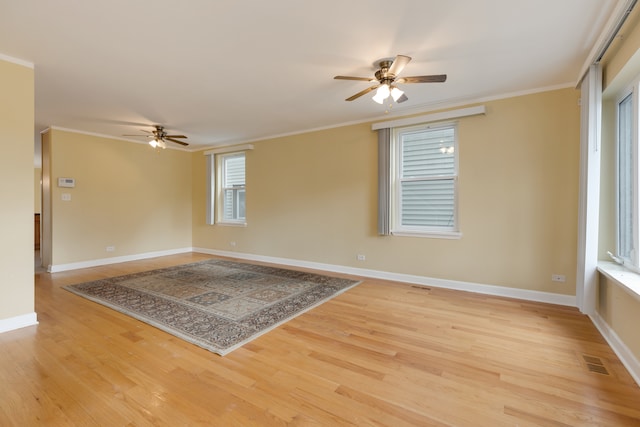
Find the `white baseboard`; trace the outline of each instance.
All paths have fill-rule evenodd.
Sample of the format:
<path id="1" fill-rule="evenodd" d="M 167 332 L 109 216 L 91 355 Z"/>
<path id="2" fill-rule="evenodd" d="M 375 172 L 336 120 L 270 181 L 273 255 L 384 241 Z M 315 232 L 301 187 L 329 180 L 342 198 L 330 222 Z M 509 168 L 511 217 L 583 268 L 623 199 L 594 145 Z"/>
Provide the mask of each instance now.
<path id="1" fill-rule="evenodd" d="M 604 320 L 597 312 L 593 315 L 590 315 L 591 320 L 621 361 L 630 374 L 638 385 L 640 386 L 640 361 L 635 357 L 633 353 L 624 343 L 615 332 Z"/>
<path id="2" fill-rule="evenodd" d="M 472 292 L 520 299 L 575 307 L 577 303 L 575 296 L 511 288 L 500 286 L 432 278 L 423 276 L 387 272 L 376 270 L 348 267 L 344 266 L 258 255 L 193 247 L 193 251 L 220 256 L 299 267 L 374 278 L 393 281 Z"/>
<path id="3" fill-rule="evenodd" d="M 577 303 L 575 296 L 545 292 L 512 288 L 501 286 L 458 281 L 374 270 L 283 258 L 244 253 L 201 248 L 181 248 L 178 249 L 85 261 L 81 262 L 48 266 L 47 271 L 51 273 L 145 259 L 191 252 L 198 252 L 213 255 L 299 267 L 380 279 L 457 290 L 486 294 L 575 307 Z"/>
<path id="4" fill-rule="evenodd" d="M 37 314 L 34 312 L 6 319 L 0 319 L 0 333 L 2 333 L 29 326 L 38 325 Z"/>
<path id="5" fill-rule="evenodd" d="M 125 256 L 106 258 L 66 264 L 50 265 L 47 268 L 47 272 L 51 273 L 92 267 L 120 263 L 145 259 L 191 252 L 193 252 L 193 248 L 189 247 L 190 248 L 183 248 L 171 250 L 151 252 Z"/>

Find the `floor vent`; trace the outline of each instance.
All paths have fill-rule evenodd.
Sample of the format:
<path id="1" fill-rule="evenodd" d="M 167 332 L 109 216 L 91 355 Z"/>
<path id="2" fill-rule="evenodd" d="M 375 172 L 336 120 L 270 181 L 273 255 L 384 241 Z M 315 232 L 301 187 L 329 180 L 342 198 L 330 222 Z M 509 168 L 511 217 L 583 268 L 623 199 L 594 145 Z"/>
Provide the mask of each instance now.
<path id="1" fill-rule="evenodd" d="M 601 365 L 587 364 L 587 366 L 590 372 L 593 372 L 605 375 L 609 375 L 608 371 L 607 370 L 604 366 Z"/>
<path id="2" fill-rule="evenodd" d="M 583 359 L 585 360 L 587 368 L 591 372 L 597 373 L 605 375 L 609 375 L 609 373 L 600 359 L 596 357 L 585 355 L 583 355 Z"/>
<path id="3" fill-rule="evenodd" d="M 431 288 L 423 286 L 413 285 L 412 284 L 412 288 L 418 289 L 422 290 L 431 291 Z"/>

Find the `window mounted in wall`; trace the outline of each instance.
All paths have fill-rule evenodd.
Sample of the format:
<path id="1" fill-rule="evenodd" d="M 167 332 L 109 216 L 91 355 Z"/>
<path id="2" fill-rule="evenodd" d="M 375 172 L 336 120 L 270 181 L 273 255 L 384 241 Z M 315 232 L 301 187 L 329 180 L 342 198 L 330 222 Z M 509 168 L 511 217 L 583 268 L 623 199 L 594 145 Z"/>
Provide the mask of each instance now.
<path id="1" fill-rule="evenodd" d="M 222 222 L 245 222 L 245 153 L 235 153 L 233 154 L 223 155 L 219 156 L 219 161 L 221 173 L 220 198 L 221 204 Z"/>
<path id="2" fill-rule="evenodd" d="M 391 233 L 398 235 L 418 235 L 455 238 L 460 236 L 458 228 L 457 207 L 458 160 L 457 155 L 457 127 L 455 123 L 414 126 L 394 129 L 392 140 L 391 207 L 392 226 Z"/>
<path id="3" fill-rule="evenodd" d="M 401 235 L 438 238 L 458 239 L 462 237 L 458 215 L 458 122 L 449 120 L 475 116 L 484 115 L 486 111 L 484 104 L 475 106 L 439 112 L 419 116 L 374 123 L 371 129 L 378 131 L 378 235 Z"/>
<path id="4" fill-rule="evenodd" d="M 617 142 L 616 146 L 617 168 L 617 256 L 624 264 L 636 269 L 640 267 L 638 248 L 639 235 L 638 218 L 638 202 L 639 198 L 638 171 L 638 111 L 637 82 L 632 90 L 627 91 L 619 101 L 617 107 Z"/>
<path id="5" fill-rule="evenodd" d="M 216 224 L 246 226 L 246 151 L 253 149 L 253 145 L 242 145 L 244 146 L 228 147 L 211 150 L 204 153 L 207 157 L 207 200 L 206 223 L 211 225 Z"/>

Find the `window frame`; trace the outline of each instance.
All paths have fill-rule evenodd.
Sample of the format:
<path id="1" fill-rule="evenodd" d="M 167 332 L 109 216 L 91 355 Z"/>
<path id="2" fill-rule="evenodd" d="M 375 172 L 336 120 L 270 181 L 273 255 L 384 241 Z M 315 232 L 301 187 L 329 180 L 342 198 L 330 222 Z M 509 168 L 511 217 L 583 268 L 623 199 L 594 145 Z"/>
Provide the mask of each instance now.
<path id="1" fill-rule="evenodd" d="M 638 96 L 640 87 L 640 77 L 636 77 L 631 85 L 624 89 L 616 99 L 616 133 L 615 156 L 615 193 L 616 197 L 615 204 L 616 234 L 616 255 L 613 259 L 634 271 L 640 272 L 640 250 L 638 250 L 640 243 L 640 183 L 639 179 L 640 153 L 639 131 L 640 125 L 640 96 Z M 627 236 L 631 244 L 629 255 L 622 247 L 622 236 L 623 232 L 621 206 L 623 202 L 621 185 L 623 186 L 621 154 L 621 120 L 620 107 L 623 102 L 631 98 L 630 141 L 631 160 L 627 163 L 631 169 L 631 186 L 630 190 L 631 196 L 626 202 L 631 212 L 630 231 L 631 237 Z"/>
<path id="2" fill-rule="evenodd" d="M 391 169 L 390 176 L 391 180 L 390 191 L 391 210 L 390 233 L 397 236 L 409 236 L 433 238 L 454 239 L 461 238 L 459 219 L 459 155 L 458 122 L 454 121 L 435 123 L 427 123 L 393 128 L 391 135 L 391 159 L 390 163 Z M 402 224 L 402 182 L 419 181 L 436 181 L 438 180 L 445 180 L 453 182 L 453 222 L 451 226 L 410 226 Z M 453 170 L 452 174 L 425 175 L 418 177 L 406 178 L 402 177 L 402 135 L 422 131 L 435 131 L 444 129 L 453 129 Z"/>
<path id="3" fill-rule="evenodd" d="M 242 151 L 223 153 L 216 155 L 216 188 L 215 195 L 216 201 L 215 206 L 217 207 L 216 212 L 217 223 L 221 225 L 246 225 L 246 153 Z M 244 179 L 244 185 L 227 186 L 226 179 L 226 160 L 243 156 L 245 164 Z M 227 204 L 225 195 L 228 190 L 234 191 L 235 197 L 233 197 L 234 202 L 242 191 L 245 195 L 245 213 L 244 217 L 230 218 L 225 218 L 225 213 Z"/>

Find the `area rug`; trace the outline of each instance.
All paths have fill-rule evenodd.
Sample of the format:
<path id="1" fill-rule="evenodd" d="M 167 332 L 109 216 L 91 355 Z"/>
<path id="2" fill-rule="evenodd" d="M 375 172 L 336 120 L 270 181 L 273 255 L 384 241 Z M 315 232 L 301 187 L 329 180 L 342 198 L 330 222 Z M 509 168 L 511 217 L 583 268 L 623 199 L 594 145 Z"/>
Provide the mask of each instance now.
<path id="1" fill-rule="evenodd" d="M 213 352 L 224 355 L 277 326 L 357 285 L 357 281 L 298 271 L 217 259 L 66 286 L 66 290 L 121 312 Z"/>

